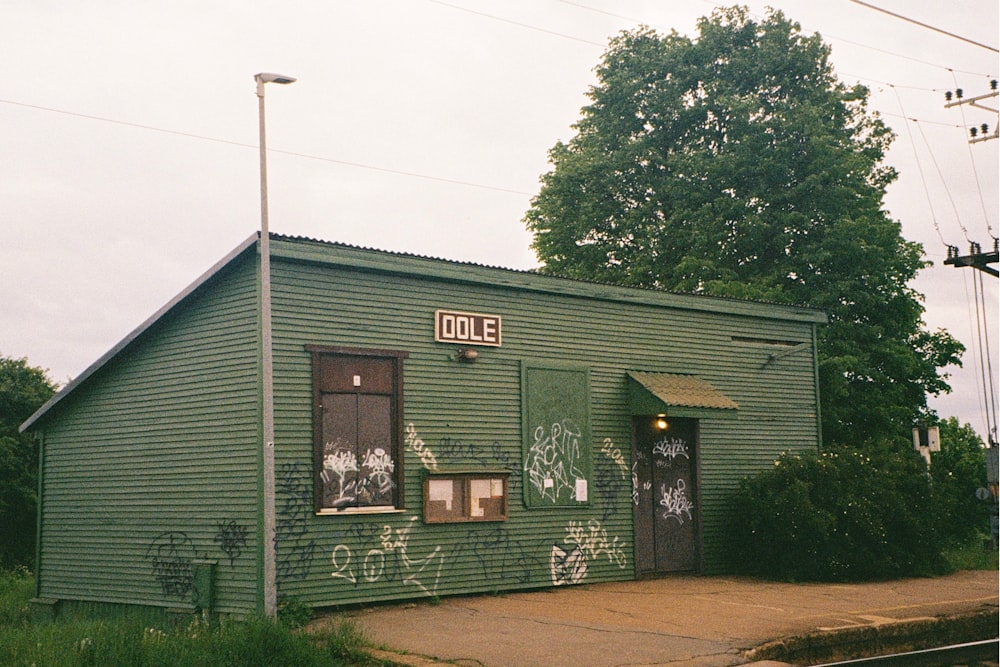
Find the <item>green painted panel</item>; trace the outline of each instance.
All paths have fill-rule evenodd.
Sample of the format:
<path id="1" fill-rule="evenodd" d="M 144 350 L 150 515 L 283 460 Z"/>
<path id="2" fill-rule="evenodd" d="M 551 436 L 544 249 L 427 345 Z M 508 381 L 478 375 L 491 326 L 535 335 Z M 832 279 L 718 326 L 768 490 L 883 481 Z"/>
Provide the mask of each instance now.
<path id="1" fill-rule="evenodd" d="M 590 424 L 590 406 L 589 373 L 587 368 L 556 367 L 526 364 L 522 367 L 523 443 L 524 501 L 526 507 L 576 507 L 589 503 L 589 488 L 592 472 L 592 442 Z"/>

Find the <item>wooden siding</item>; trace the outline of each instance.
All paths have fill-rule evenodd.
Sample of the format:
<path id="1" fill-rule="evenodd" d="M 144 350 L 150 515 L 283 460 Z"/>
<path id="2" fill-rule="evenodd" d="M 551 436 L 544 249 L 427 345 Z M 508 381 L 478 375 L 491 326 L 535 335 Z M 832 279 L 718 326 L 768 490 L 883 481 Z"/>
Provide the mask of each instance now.
<path id="1" fill-rule="evenodd" d="M 204 287 L 170 311 L 60 403 L 40 426 L 44 435 L 39 594 L 43 598 L 164 607 L 191 606 L 191 573 L 199 560 L 215 561 L 215 600 L 218 611 L 244 613 L 255 609 L 257 597 L 258 461 L 253 443 L 258 440 L 259 409 L 255 262 L 244 261 L 221 271 Z"/>
<path id="2" fill-rule="evenodd" d="M 372 253 L 312 250 L 278 243 L 283 259 L 274 262 L 277 501 L 279 531 L 287 537 L 278 541 L 279 596 L 294 596 L 314 606 L 553 585 L 553 557 L 579 546 L 586 568 L 574 573 L 580 583 L 633 578 L 631 431 L 626 370 L 696 374 L 738 403 L 741 409 L 701 419 L 699 475 L 703 570 L 712 571 L 722 566 L 723 512 L 741 476 L 768 466 L 782 450 L 814 448 L 818 441 L 811 327 L 821 319 L 812 311 L 698 299 L 611 289 L 630 298 L 586 298 L 586 286 L 558 282 L 559 290 L 545 291 L 543 277 L 518 278 L 488 271 L 446 265 L 441 276 L 387 270 Z M 404 422 L 421 449 L 432 452 L 439 469 L 510 469 L 510 517 L 505 523 L 424 525 L 421 518 L 422 460 L 412 446 L 406 447 L 405 510 L 387 514 L 318 516 L 311 513 L 312 449 L 310 344 L 405 350 L 410 354 L 404 365 Z M 590 369 L 590 419 L 593 466 L 588 503 L 583 507 L 528 509 L 522 500 L 521 371 L 523 363 L 583 366 Z M 437 308 L 502 316 L 503 347 L 481 348 L 475 364 L 455 360 L 456 346 L 434 342 L 434 312 Z M 807 347 L 769 362 L 770 355 L 802 342 Z M 507 284 L 489 285 L 485 273 Z M 350 268 L 350 263 L 369 264 L 364 271 Z"/>

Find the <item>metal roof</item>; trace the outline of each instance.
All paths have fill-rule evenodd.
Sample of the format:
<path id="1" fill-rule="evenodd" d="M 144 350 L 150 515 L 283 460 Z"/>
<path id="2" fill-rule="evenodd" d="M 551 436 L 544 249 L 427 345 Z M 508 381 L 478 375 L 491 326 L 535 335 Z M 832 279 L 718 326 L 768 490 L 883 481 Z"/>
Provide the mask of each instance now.
<path id="1" fill-rule="evenodd" d="M 668 406 L 679 407 L 724 409 L 739 409 L 737 403 L 715 388 L 708 382 L 696 376 L 653 372 L 627 371 L 629 376 L 657 398 Z"/>

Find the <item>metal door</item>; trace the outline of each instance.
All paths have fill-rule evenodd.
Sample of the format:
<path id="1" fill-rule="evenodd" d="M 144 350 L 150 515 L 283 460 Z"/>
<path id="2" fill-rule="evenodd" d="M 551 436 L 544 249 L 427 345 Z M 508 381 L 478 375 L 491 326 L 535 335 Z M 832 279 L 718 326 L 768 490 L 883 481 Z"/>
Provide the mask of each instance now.
<path id="1" fill-rule="evenodd" d="M 698 517 L 696 504 L 696 443 L 697 421 L 690 419 L 665 419 L 651 416 L 634 418 L 633 495 L 637 574 L 659 573 L 692 570 L 697 567 L 697 543 Z"/>

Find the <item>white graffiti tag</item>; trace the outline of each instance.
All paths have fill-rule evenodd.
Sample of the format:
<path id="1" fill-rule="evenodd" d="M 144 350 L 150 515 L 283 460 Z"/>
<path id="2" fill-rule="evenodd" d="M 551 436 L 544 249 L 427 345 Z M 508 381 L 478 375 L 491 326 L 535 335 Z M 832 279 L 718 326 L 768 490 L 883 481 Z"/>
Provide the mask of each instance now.
<path id="1" fill-rule="evenodd" d="M 623 454 L 619 448 L 615 447 L 614 442 L 609 438 L 605 438 L 601 451 L 618 466 L 621 473 L 622 479 L 625 479 L 628 472 L 628 468 L 624 459 Z"/>
<path id="2" fill-rule="evenodd" d="M 606 529 L 602 527 L 601 522 L 595 519 L 590 519 L 585 527 L 583 522 L 570 521 L 567 527 L 566 543 L 576 545 L 587 555 L 588 559 L 597 559 L 603 556 L 607 556 L 609 561 L 624 569 L 627 563 L 627 557 L 618 536 L 610 540 Z"/>
<path id="3" fill-rule="evenodd" d="M 653 445 L 653 455 L 659 455 L 672 461 L 679 456 L 689 459 L 686 441 L 678 438 L 662 439 Z"/>
<path id="4" fill-rule="evenodd" d="M 373 450 L 369 449 L 364 458 L 362 466 L 370 471 L 368 478 L 368 482 L 376 487 L 379 493 L 387 493 L 392 490 L 393 483 L 392 474 L 395 468 L 395 466 L 390 455 L 382 448 L 376 448 Z"/>
<path id="5" fill-rule="evenodd" d="M 581 582 L 587 575 L 590 562 L 598 560 L 606 556 L 610 562 L 624 569 L 627 564 L 627 556 L 624 549 L 624 544 L 620 544 L 618 537 L 610 538 L 599 520 L 593 519 L 586 523 L 571 520 L 566 527 L 565 548 L 555 543 L 551 549 L 550 561 L 551 581 L 554 586 L 576 584 Z"/>
<path id="6" fill-rule="evenodd" d="M 355 500 L 355 492 L 356 480 L 352 480 L 345 485 L 345 479 L 349 472 L 358 472 L 358 463 L 354 453 L 347 450 L 339 449 L 325 456 L 323 462 L 324 469 L 321 474 L 325 486 L 331 482 L 331 473 L 337 476 L 338 488 L 335 492 L 331 490 L 328 494 L 333 496 L 331 502 L 338 504 Z M 337 447 L 337 443 L 326 443 L 327 450 Z"/>
<path id="7" fill-rule="evenodd" d="M 428 470 L 433 471 L 437 470 L 438 466 L 435 455 L 417 434 L 414 424 L 410 423 L 406 427 L 405 443 L 407 448 L 414 452 L 420 457 L 422 465 Z"/>
<path id="8" fill-rule="evenodd" d="M 671 487 L 666 483 L 661 484 L 661 498 L 658 504 L 664 508 L 663 517 L 665 519 L 671 518 L 677 520 L 680 524 L 684 523 L 683 513 L 687 515 L 688 520 L 692 519 L 691 509 L 695 506 L 688 498 L 686 494 L 686 482 L 682 479 L 678 479 L 675 486 Z"/>
<path id="9" fill-rule="evenodd" d="M 584 579 L 587 573 L 587 560 L 581 549 L 577 546 L 568 551 L 557 545 L 553 545 L 550 558 L 551 581 L 554 586 L 577 584 Z"/>
<path id="10" fill-rule="evenodd" d="M 558 503 L 565 491 L 570 499 L 576 498 L 577 480 L 586 478 L 585 474 L 576 468 L 581 455 L 581 443 L 582 431 L 568 420 L 551 424 L 547 432 L 545 426 L 538 426 L 534 431 L 534 442 L 527 454 L 524 469 L 528 474 L 530 482 L 543 499 Z"/>
<path id="11" fill-rule="evenodd" d="M 384 525 L 377 547 L 369 549 L 362 562 L 352 563 L 353 552 L 349 546 L 342 544 L 336 545 L 331 555 L 332 577 L 344 579 L 355 585 L 376 583 L 381 580 L 400 581 L 405 585 L 412 585 L 420 589 L 424 595 L 433 596 L 437 594 L 437 589 L 444 561 L 444 554 L 439 544 L 421 558 L 411 558 L 408 552 L 408 541 L 410 532 L 418 517 L 411 517 L 408 525 L 394 530 L 391 526 Z"/>

